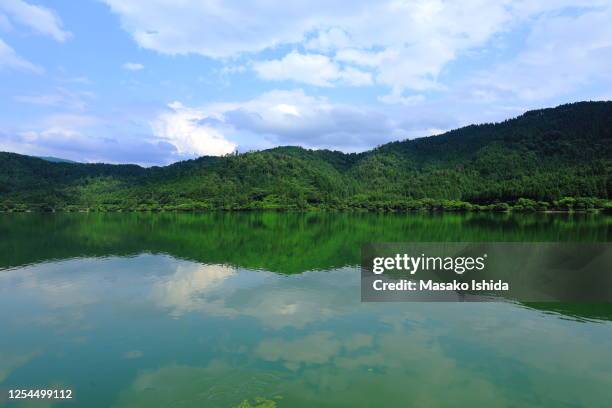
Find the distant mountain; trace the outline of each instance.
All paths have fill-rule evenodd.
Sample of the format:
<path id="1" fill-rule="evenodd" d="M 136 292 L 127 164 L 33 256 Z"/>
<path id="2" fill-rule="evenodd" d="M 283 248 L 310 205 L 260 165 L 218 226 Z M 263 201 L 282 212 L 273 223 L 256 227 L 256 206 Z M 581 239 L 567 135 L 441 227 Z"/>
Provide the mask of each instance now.
<path id="1" fill-rule="evenodd" d="M 46 156 L 35 156 L 37 157 L 44 160 L 51 162 L 58 163 L 78 163 L 76 162 L 71 160 L 54 157 Z"/>
<path id="2" fill-rule="evenodd" d="M 335 151 L 306 149 L 291 146 L 222 157 L 206 157 L 180 162 L 164 167 L 143 168 L 135 165 L 56 163 L 12 153 L 0 153 L 0 208 L 11 209 L 33 208 L 130 210 L 163 209 L 258 209 L 359 208 L 373 210 L 445 209 L 506 208 L 501 203 L 510 203 L 521 209 L 544 209 L 548 206 L 583 208 L 604 205 L 610 199 L 612 159 L 612 102 L 581 102 L 548 109 L 530 111 L 514 119 L 494 124 L 472 125 L 436 136 L 390 143 L 366 152 L 347 154 Z"/>

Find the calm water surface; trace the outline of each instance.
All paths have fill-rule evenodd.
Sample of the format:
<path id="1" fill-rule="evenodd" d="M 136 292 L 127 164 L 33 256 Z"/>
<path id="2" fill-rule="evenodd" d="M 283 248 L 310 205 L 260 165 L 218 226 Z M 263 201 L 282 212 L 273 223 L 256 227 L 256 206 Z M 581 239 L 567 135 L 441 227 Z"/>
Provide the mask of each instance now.
<path id="1" fill-rule="evenodd" d="M 0 406 L 137 407 L 230 407 L 241 406 L 292 407 L 519 406 L 610 407 L 612 399 L 612 305 L 488 303 L 361 303 L 358 268 L 360 244 L 369 241 L 560 241 L 609 242 L 612 235 L 611 217 L 592 215 L 419 215 L 239 213 L 233 214 L 0 214 Z M 6 401 L 7 388 L 73 388 L 75 399 L 71 402 L 29 404 Z"/>

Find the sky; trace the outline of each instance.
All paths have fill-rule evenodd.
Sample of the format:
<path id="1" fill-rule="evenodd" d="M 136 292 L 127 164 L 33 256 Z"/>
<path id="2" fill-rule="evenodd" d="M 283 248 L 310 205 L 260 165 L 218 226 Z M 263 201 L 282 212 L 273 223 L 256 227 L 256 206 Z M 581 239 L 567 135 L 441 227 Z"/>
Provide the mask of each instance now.
<path id="1" fill-rule="evenodd" d="M 520 115 L 526 111 L 575 101 L 612 100 L 612 0 L 454 0 L 302 0 L 286 1 L 254 0 L 0 0 L 0 150 L 39 156 L 52 156 L 83 162 L 134 163 L 146 166 L 161 165 L 204 155 L 218 155 L 290 145 L 358 152 L 392 141 L 432 135 L 469 124 L 500 121 Z"/>

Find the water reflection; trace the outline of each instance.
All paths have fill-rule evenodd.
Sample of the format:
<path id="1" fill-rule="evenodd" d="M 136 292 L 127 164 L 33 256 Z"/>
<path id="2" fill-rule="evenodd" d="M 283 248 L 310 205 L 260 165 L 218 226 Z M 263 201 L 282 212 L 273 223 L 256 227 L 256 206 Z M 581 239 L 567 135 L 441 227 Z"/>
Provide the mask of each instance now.
<path id="1" fill-rule="evenodd" d="M 447 234 L 451 238 L 548 238 L 564 233 L 565 239 L 596 240 L 609 236 L 607 222 L 527 219 L 520 228 L 511 217 L 489 222 L 488 218 L 444 218 L 439 220 L 365 217 L 359 221 L 289 215 L 288 219 L 245 216 L 237 221 L 190 217 L 169 221 L 165 217 L 145 219 L 131 216 L 109 220 L 55 217 L 46 239 L 32 236 L 33 253 L 25 253 L 26 233 L 36 223 L 22 218 L 19 227 L 0 221 L 10 239 L 0 241 L 3 249 L 15 248 L 14 254 L 2 252 L 1 261 L 0 281 L 0 388 L 58 384 L 75 389 L 75 407 L 152 407 L 185 406 L 232 407 L 259 397 L 280 407 L 460 406 L 607 406 L 610 399 L 612 323 L 593 316 L 605 316 L 606 305 L 597 310 L 585 305 L 554 305 L 555 315 L 546 310 L 547 305 L 519 305 L 512 303 L 360 303 L 357 242 L 373 237 L 391 240 L 403 237 L 433 238 Z M 508 224 L 517 229 L 513 233 L 500 226 Z M 566 316 L 589 316 L 581 321 Z"/>
<path id="2" fill-rule="evenodd" d="M 220 265 L 203 265 L 191 263 L 179 263 L 176 268 L 176 272 L 169 276 L 160 279 L 153 284 L 152 293 L 152 297 L 156 303 L 162 307 L 170 310 L 172 315 L 179 316 L 186 312 L 206 309 L 205 301 L 207 292 L 211 292 L 224 286 L 225 281 L 237 273 L 234 268 Z"/>
<path id="3" fill-rule="evenodd" d="M 6 270 L 0 274 L 0 307 L 19 311 L 19 317 L 6 313 L 0 314 L 1 324 L 11 335 L 2 338 L 0 366 L 1 384 L 5 387 L 32 381 L 60 381 L 76 389 L 83 406 L 164 407 L 174 403 L 189 406 L 231 407 L 257 395 L 283 406 L 361 406 L 411 404 L 416 406 L 513 405 L 601 405 L 612 381 L 609 341 L 612 336 L 611 324 L 589 324 L 566 320 L 506 303 L 468 304 L 364 304 L 359 301 L 359 275 L 352 267 L 290 276 L 221 265 L 206 265 L 161 255 L 147 254 L 129 258 L 79 259 Z M 98 373 L 89 374 L 92 364 Z"/>
<path id="4" fill-rule="evenodd" d="M 144 214 L 63 214 L 0 214 L 0 269 L 48 261 L 79 257 L 134 256 L 145 252 L 161 253 L 206 264 L 218 264 L 290 274 L 313 270 L 328 270 L 359 263 L 361 244 L 368 242 L 471 242 L 494 241 L 552 242 L 561 241 L 584 242 L 609 242 L 612 238 L 612 217 L 593 214 L 497 214 L 483 213 L 453 214 L 423 214 L 267 213 Z"/>
<path id="5" fill-rule="evenodd" d="M 129 387 L 121 392 L 117 402 L 112 406 L 117 408 L 122 407 L 141 408 L 180 406 L 193 407 L 233 407 L 249 397 L 268 395 L 272 398 L 280 396 L 283 375 L 272 371 L 255 370 L 231 365 L 221 360 L 215 360 L 203 367 L 173 364 L 141 372 Z"/>

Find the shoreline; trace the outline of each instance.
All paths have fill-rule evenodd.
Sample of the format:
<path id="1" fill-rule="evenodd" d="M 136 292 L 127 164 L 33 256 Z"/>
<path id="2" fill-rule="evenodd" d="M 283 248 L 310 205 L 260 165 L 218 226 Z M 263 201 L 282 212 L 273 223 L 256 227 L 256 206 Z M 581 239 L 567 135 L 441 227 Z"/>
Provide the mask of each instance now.
<path id="1" fill-rule="evenodd" d="M 216 209 L 103 209 L 82 208 L 78 209 L 53 209 L 49 210 L 37 209 L 0 210 L 0 214 L 19 213 L 203 213 L 211 213 L 220 212 L 229 213 L 233 212 L 237 213 L 258 212 L 319 213 L 362 213 L 423 214 L 466 214 L 485 213 L 508 214 L 587 214 L 612 215 L 609 210 L 605 209 L 569 210 L 536 210 L 510 209 L 506 210 L 482 209 L 461 210 L 435 209 L 393 210 L 371 210 L 348 208 L 341 209 L 327 208 L 310 208 L 306 209 L 286 208 L 273 208 L 231 209 L 218 208 Z"/>

